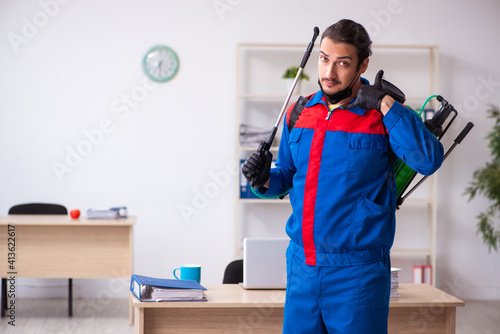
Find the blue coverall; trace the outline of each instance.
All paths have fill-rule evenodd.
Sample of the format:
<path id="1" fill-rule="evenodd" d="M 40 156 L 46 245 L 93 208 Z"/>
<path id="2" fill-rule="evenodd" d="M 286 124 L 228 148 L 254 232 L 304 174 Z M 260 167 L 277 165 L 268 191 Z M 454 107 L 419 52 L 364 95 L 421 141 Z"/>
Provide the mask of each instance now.
<path id="1" fill-rule="evenodd" d="M 319 91 L 312 96 L 291 131 L 284 125 L 275 169 L 271 169 L 269 188 L 262 196 L 275 197 L 289 192 L 293 212 L 286 225 L 286 231 L 291 240 L 287 253 L 287 287 L 283 333 L 387 333 L 387 320 L 389 308 L 390 276 L 390 261 L 389 254 L 395 234 L 396 186 L 389 155 L 391 151 L 416 171 L 429 176 L 440 167 L 443 160 L 443 145 L 425 127 L 422 121 L 415 112 L 396 102 L 384 117 L 379 111 L 356 108 L 349 110 L 334 109 L 330 116 L 323 92 Z M 291 106 L 286 117 L 288 123 Z M 369 82 L 362 78 L 364 85 Z"/>

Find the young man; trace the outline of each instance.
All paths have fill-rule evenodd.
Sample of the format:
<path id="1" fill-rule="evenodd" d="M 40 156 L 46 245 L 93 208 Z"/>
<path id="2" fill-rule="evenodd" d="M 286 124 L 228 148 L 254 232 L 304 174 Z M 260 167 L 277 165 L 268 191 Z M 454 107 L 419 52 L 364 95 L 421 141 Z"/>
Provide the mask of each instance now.
<path id="1" fill-rule="evenodd" d="M 287 253 L 287 269 L 288 275 L 283 333 L 387 333 L 387 321 L 389 309 L 390 276 L 390 253 L 395 231 L 396 189 L 391 162 L 393 157 L 404 160 L 413 170 L 425 175 L 433 174 L 440 166 L 443 159 L 443 146 L 426 128 L 416 113 L 397 102 L 382 89 L 381 80 L 383 72 L 379 72 L 372 86 L 361 76 L 367 69 L 371 52 L 371 41 L 366 31 L 361 25 L 350 20 L 342 20 L 326 29 L 321 38 L 318 70 L 320 90 L 311 96 L 291 131 L 284 125 L 275 169 L 269 168 L 272 155 L 267 151 L 264 157 L 255 153 L 247 159 L 241 171 L 250 180 L 256 177 L 254 188 L 265 196 L 274 197 L 289 192 L 293 212 L 286 225 L 286 230 L 291 240 Z M 288 111 L 286 118 L 288 126 L 293 105 Z"/>

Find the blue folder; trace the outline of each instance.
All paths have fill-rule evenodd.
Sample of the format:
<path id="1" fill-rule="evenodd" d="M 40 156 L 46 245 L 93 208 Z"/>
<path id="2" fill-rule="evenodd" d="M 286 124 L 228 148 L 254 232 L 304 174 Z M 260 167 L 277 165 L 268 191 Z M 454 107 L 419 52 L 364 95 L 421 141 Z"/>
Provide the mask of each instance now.
<path id="1" fill-rule="evenodd" d="M 141 301 L 156 301 L 155 299 L 151 298 L 148 294 L 150 287 L 154 287 L 170 289 L 202 290 L 203 294 L 198 297 L 192 298 L 187 301 L 203 301 L 207 299 L 204 296 L 204 290 L 208 290 L 201 285 L 195 280 L 184 280 L 170 279 L 156 278 L 145 276 L 137 275 L 133 274 L 131 277 L 130 291 Z"/>

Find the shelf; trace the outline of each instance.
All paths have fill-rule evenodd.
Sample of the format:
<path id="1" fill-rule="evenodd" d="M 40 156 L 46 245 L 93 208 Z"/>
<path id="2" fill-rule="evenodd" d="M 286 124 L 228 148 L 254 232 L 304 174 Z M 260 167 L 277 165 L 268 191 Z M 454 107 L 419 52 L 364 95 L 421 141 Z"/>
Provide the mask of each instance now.
<path id="1" fill-rule="evenodd" d="M 250 99 L 281 99 L 285 100 L 286 98 L 286 94 L 272 94 L 274 95 L 268 94 L 241 94 L 237 96 L 239 97 L 237 98 Z M 292 95 L 292 99 L 295 96 L 299 97 L 299 95 Z"/>
<path id="2" fill-rule="evenodd" d="M 403 204 L 424 204 L 429 205 L 433 204 L 433 201 L 431 199 L 425 198 L 411 198 L 411 196 L 405 200 Z"/>
<path id="3" fill-rule="evenodd" d="M 237 96 L 240 98 L 246 98 L 265 99 L 280 99 L 284 101 L 286 99 L 287 95 L 285 94 L 275 94 L 271 95 L 265 94 L 244 94 L 244 93 Z M 294 101 L 294 96 L 297 100 L 300 95 L 293 94 L 295 95 L 292 95 L 290 101 Z"/>
<path id="4" fill-rule="evenodd" d="M 389 49 L 393 49 L 397 50 L 404 49 L 418 49 L 427 50 L 438 49 L 438 45 L 400 45 L 372 44 L 372 49 L 380 48 Z"/>
<path id="5" fill-rule="evenodd" d="M 391 251 L 391 255 L 402 256 L 431 256 L 432 254 L 432 250 L 430 249 L 392 249 Z"/>
<path id="6" fill-rule="evenodd" d="M 294 51 L 297 51 L 303 53 L 306 48 L 309 45 L 305 44 L 283 44 L 277 45 L 277 44 L 255 43 L 240 43 L 238 46 L 238 50 L 249 49 L 253 51 L 260 51 L 258 50 L 266 51 L 273 50 L 289 52 L 292 49 L 298 49 Z"/>
<path id="7" fill-rule="evenodd" d="M 251 199 L 244 199 L 240 198 L 238 201 L 239 203 L 244 204 L 289 204 L 290 202 L 289 197 L 282 199 L 257 199 L 259 198 Z"/>
<path id="8" fill-rule="evenodd" d="M 247 123 L 264 129 L 272 127 L 286 99 L 288 90 L 281 77 L 286 67 L 299 65 L 307 44 L 273 44 L 243 43 L 237 45 L 236 106 L 236 126 L 239 130 L 240 123 Z M 370 68 L 362 75 L 371 82 L 380 68 L 385 71 L 384 78 L 396 84 L 406 95 L 406 104 L 417 111 L 429 97 L 438 93 L 438 47 L 433 45 L 382 45 L 372 44 L 373 54 L 370 58 Z M 417 257 L 425 257 L 427 263 L 433 266 L 433 282 L 436 282 L 437 265 L 436 261 L 437 205 L 437 176 L 433 175 L 414 193 L 406 199 L 401 209 L 396 211 L 398 216 L 396 224 L 401 224 L 396 229 L 400 234 L 396 233 L 396 246 L 417 247 L 413 249 L 392 249 L 391 254 L 402 258 L 411 267 Z M 290 203 L 288 196 L 284 199 L 271 199 L 239 198 L 241 184 L 239 179 L 235 202 L 235 254 L 241 255 L 241 239 L 246 236 L 245 231 L 246 226 L 258 226 L 262 237 L 268 236 L 268 224 L 270 220 L 266 214 L 270 211 L 277 212 L 271 221 L 286 221 L 290 214 L 286 208 Z M 310 82 L 302 82 L 300 93 L 297 89 L 289 100 L 288 107 L 297 100 L 300 95 L 314 94 L 318 89 L 316 67 L 311 63 L 305 70 L 311 77 Z M 235 144 L 237 164 L 246 156 L 257 151 L 258 145 L 242 145 L 238 139 Z M 274 158 L 278 155 L 279 144 L 270 148 Z M 319 57 L 319 47 L 315 45 L 311 59 Z M 279 129 L 274 142 L 279 143 L 281 133 Z M 253 214 L 240 214 L 247 209 L 246 204 Z M 408 239 L 417 243 L 408 243 Z M 408 191 L 415 184 L 411 183 Z"/>
<path id="9" fill-rule="evenodd" d="M 259 146 L 239 146 L 238 149 L 240 151 L 257 151 L 258 147 Z M 268 150 L 273 153 L 276 152 L 277 154 L 279 147 L 279 146 L 273 146 Z"/>
<path id="10" fill-rule="evenodd" d="M 242 93 L 237 96 L 239 98 L 244 98 L 265 99 L 280 99 L 285 100 L 287 96 L 286 94 L 254 94 Z M 420 100 L 425 101 L 431 95 L 427 96 L 422 96 L 424 95 L 420 96 L 406 96 L 406 101 L 413 100 Z M 290 102 L 295 101 L 300 95 L 304 96 L 304 94 L 296 94 L 294 93 L 291 97 Z M 311 94 L 316 92 L 306 92 L 305 95 Z"/>
<path id="11" fill-rule="evenodd" d="M 298 48 L 302 53 L 308 45 L 306 44 L 280 44 L 280 45 L 268 43 L 240 43 L 239 46 L 241 48 L 249 48 L 255 50 L 266 50 L 273 49 L 287 51 L 294 48 Z M 372 44 L 372 49 L 382 48 L 385 49 L 393 49 L 397 50 L 404 49 L 420 49 L 425 50 L 438 49 L 438 45 L 403 45 L 399 44 L 397 45 L 385 44 Z M 314 45 L 317 46 L 317 44 Z"/>

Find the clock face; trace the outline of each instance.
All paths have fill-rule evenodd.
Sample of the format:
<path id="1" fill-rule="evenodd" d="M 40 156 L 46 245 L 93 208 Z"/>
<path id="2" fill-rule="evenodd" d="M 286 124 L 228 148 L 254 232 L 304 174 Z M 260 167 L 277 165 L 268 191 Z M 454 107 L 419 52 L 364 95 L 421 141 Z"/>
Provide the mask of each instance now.
<path id="1" fill-rule="evenodd" d="M 147 52 L 143 59 L 143 69 L 146 75 L 151 79 L 158 82 L 164 82 L 169 80 L 174 77 L 178 70 L 179 65 L 177 56 L 173 50 L 166 46 L 159 45 L 152 48 Z"/>

